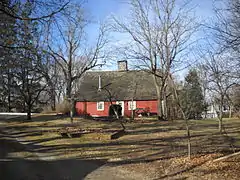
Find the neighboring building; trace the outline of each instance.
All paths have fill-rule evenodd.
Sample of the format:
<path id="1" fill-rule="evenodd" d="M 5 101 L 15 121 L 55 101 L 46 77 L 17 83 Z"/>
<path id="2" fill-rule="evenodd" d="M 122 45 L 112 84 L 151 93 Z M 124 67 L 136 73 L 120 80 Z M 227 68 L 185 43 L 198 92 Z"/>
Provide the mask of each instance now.
<path id="1" fill-rule="evenodd" d="M 207 111 L 202 114 L 202 117 L 205 118 L 217 118 L 218 116 L 218 114 L 220 110 L 220 105 L 215 104 L 211 104 L 207 107 Z M 223 108 L 223 114 L 229 113 L 230 108 L 229 107 L 228 105 L 224 105 Z"/>
<path id="2" fill-rule="evenodd" d="M 87 114 L 93 116 L 109 116 L 109 108 L 111 104 L 118 104 L 122 106 L 122 115 L 125 116 L 130 117 L 133 109 L 142 110 L 146 110 L 152 114 L 157 114 L 157 96 L 155 87 L 153 81 L 152 75 L 142 70 L 128 70 L 127 65 L 127 61 L 118 61 L 118 71 L 95 71 L 87 72 L 84 76 L 79 90 L 77 94 L 76 111 L 78 115 L 82 115 Z"/>

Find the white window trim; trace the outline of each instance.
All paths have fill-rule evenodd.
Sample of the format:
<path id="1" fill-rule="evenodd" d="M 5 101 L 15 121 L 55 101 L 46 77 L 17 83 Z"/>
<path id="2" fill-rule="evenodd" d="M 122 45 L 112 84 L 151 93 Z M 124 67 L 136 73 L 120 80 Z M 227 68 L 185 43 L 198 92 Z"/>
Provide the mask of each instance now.
<path id="1" fill-rule="evenodd" d="M 104 101 L 99 101 L 101 102 L 97 102 L 97 111 L 104 111 Z M 103 104 L 102 105 L 103 108 L 99 109 L 99 104 Z"/>
<path id="2" fill-rule="evenodd" d="M 136 108 L 136 101 L 128 101 L 128 110 L 135 110 Z M 133 103 L 132 107 L 133 105 L 133 109 L 131 108 L 131 104 Z"/>

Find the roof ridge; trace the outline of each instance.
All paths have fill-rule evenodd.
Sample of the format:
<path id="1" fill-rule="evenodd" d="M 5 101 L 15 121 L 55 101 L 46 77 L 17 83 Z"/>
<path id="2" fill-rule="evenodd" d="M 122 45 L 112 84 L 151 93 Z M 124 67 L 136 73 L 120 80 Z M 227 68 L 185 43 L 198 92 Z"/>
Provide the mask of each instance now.
<path id="1" fill-rule="evenodd" d="M 101 70 L 97 70 L 95 71 L 96 70 L 92 71 L 88 71 L 85 73 L 92 73 L 99 72 L 97 73 L 102 72 L 142 72 L 140 71 L 145 72 L 147 71 L 140 69 L 142 70 L 128 70 L 124 71 L 114 70 L 108 70 L 104 71 L 106 70 L 103 70 L 99 71 Z"/>

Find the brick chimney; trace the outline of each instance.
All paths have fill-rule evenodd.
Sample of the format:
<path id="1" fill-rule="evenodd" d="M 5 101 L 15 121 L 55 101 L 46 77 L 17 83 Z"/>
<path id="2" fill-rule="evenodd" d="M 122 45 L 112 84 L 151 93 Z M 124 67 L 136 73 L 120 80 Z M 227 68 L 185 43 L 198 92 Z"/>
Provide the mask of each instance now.
<path id="1" fill-rule="evenodd" d="M 123 61 L 118 61 L 118 71 L 128 71 L 127 61 L 125 60 L 121 60 Z"/>

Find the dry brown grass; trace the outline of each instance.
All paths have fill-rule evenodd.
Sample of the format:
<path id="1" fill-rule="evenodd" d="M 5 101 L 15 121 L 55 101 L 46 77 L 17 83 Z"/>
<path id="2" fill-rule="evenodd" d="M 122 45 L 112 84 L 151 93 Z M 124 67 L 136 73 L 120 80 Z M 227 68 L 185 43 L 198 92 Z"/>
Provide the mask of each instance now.
<path id="1" fill-rule="evenodd" d="M 207 164 L 204 162 L 211 162 L 210 160 L 225 154 L 240 150 L 240 119 L 225 119 L 224 124 L 227 134 L 219 134 L 217 129 L 218 125 L 216 120 L 197 120 L 190 123 L 192 138 L 191 137 L 193 159 L 189 160 L 186 157 L 187 151 L 185 129 L 184 122 L 179 120 L 171 122 L 150 121 L 146 123 L 126 123 L 128 134 L 116 140 L 111 140 L 109 136 L 113 133 L 94 133 L 86 134 L 78 138 L 63 138 L 55 131 L 63 127 L 70 126 L 68 117 L 59 119 L 55 116 L 43 116 L 35 117 L 34 122 L 28 122 L 14 121 L 8 124 L 8 128 L 13 132 L 18 133 L 24 141 L 28 142 L 35 150 L 35 151 L 43 156 L 51 156 L 57 159 L 75 158 L 86 159 L 99 159 L 114 163 L 130 170 L 144 172 L 150 177 L 154 179 L 164 178 L 171 179 L 183 177 L 197 179 L 200 177 L 203 179 L 213 179 L 210 174 L 215 173 L 214 178 L 220 177 L 223 172 L 216 167 L 224 167 L 221 169 L 227 169 L 225 173 L 229 175 L 233 180 L 236 176 L 228 174 L 230 166 L 219 164 Z M 98 122 L 91 120 L 76 118 L 74 120 L 74 126 L 82 129 L 87 128 L 117 129 L 121 129 L 119 122 Z M 238 167 L 239 162 L 233 166 Z"/>

